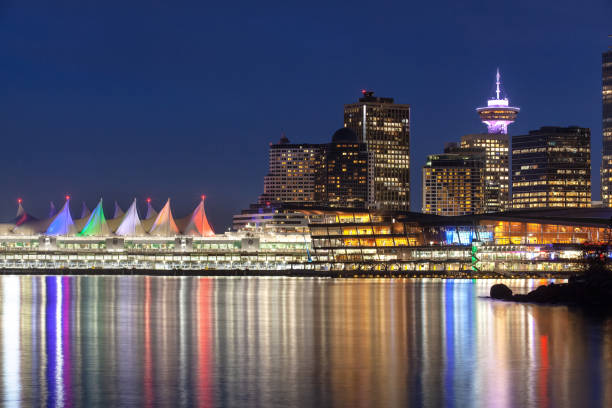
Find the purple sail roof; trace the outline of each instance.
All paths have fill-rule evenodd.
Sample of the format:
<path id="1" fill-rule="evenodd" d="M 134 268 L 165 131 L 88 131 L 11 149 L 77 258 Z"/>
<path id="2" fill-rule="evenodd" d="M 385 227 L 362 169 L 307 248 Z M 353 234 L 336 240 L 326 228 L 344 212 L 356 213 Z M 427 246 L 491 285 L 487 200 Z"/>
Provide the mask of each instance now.
<path id="1" fill-rule="evenodd" d="M 53 201 L 50 201 L 50 207 L 49 209 L 48 218 L 51 218 L 57 214 L 57 211 Z"/>
<path id="2" fill-rule="evenodd" d="M 115 201 L 114 204 L 114 210 L 113 219 L 116 219 L 122 217 L 124 214 L 123 210 L 120 207 L 117 201 Z"/>
<path id="3" fill-rule="evenodd" d="M 91 214 L 91 212 L 84 201 L 82 202 L 82 206 L 80 218 L 89 218 Z"/>
<path id="4" fill-rule="evenodd" d="M 61 210 L 57 213 L 51 222 L 49 226 L 45 232 L 46 235 L 71 235 L 76 233 L 77 231 L 70 213 L 69 204 L 69 197 L 65 203 Z"/>

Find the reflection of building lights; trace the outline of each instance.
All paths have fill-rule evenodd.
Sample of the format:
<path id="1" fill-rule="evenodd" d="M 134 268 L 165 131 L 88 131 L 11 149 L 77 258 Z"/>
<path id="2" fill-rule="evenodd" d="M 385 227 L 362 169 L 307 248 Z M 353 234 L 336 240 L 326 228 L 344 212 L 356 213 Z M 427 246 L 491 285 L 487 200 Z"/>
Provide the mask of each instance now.
<path id="1" fill-rule="evenodd" d="M 2 278 L 2 304 L 3 308 L 2 327 L 2 338 L 3 342 L 2 346 L 3 374 L 4 401 L 10 401 L 15 402 L 20 400 L 20 354 L 19 349 L 20 339 L 19 335 L 20 331 L 20 278 L 17 276 L 7 276 Z"/>

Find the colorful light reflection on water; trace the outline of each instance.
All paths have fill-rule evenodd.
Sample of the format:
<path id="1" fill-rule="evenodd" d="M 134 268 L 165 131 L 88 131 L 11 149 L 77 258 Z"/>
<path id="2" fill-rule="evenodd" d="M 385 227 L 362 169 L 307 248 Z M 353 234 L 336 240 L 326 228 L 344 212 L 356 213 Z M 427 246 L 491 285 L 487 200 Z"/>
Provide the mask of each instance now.
<path id="1" fill-rule="evenodd" d="M 247 406 L 251 407 L 310 406 L 322 407 L 447 406 L 517 407 L 612 406 L 612 320 L 589 316 L 567 307 L 501 303 L 484 298 L 492 281 L 277 279 L 238 278 L 68 277 L 30 277 L 4 276 L 0 278 L 0 343 L 0 398 L 2 406 Z M 540 282 L 517 281 L 524 292 Z"/>

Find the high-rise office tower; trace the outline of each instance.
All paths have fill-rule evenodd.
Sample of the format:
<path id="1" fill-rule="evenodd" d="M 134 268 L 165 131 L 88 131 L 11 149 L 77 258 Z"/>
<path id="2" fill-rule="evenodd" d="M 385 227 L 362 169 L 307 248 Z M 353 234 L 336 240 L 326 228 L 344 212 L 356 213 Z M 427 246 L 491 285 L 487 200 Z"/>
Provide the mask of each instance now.
<path id="1" fill-rule="evenodd" d="M 370 164 L 371 168 L 368 182 L 371 193 L 369 199 L 369 206 L 381 209 L 409 211 L 410 200 L 410 106 L 406 104 L 396 104 L 392 98 L 377 97 L 371 92 L 363 90 L 363 95 L 357 103 L 345 105 L 344 110 L 344 126 L 350 129 L 358 135 L 360 141 L 366 143 L 371 160 Z"/>
<path id="2" fill-rule="evenodd" d="M 469 149 L 484 149 L 486 159 L 484 173 L 484 207 L 483 212 L 488 213 L 493 212 L 506 211 L 509 207 L 509 143 L 507 134 L 500 133 L 498 134 L 474 134 L 466 135 L 461 138 L 461 147 Z"/>
<path id="3" fill-rule="evenodd" d="M 604 207 L 612 207 L 612 46 L 610 49 L 602 54 L 602 98 L 603 110 L 602 114 L 603 120 L 603 145 L 601 175 L 601 194 Z"/>
<path id="4" fill-rule="evenodd" d="M 487 106 L 478 108 L 477 111 L 480 116 L 482 121 L 488 127 L 488 133 L 495 134 L 507 134 L 507 129 L 508 125 L 514 122 L 520 110 L 518 107 L 509 106 L 509 101 L 507 97 L 502 97 L 501 78 L 498 68 L 496 75 L 496 87 L 495 96 L 487 101 Z"/>
<path id="5" fill-rule="evenodd" d="M 322 145 L 321 152 L 320 168 L 317 172 L 315 182 L 315 201 L 320 204 L 335 207 L 366 208 L 368 200 L 368 156 L 366 144 L 359 142 L 357 135 L 348 128 L 341 128 L 333 134 L 331 143 Z"/>
<path id="6" fill-rule="evenodd" d="M 538 130 L 530 131 L 528 135 L 512 136 L 512 205 L 514 209 L 557 207 L 591 207 L 591 189 L 590 132 L 589 128 L 571 127 L 543 127 Z"/>
<path id="7" fill-rule="evenodd" d="M 321 144 L 292 144 L 284 134 L 278 143 L 270 145 L 269 158 L 269 172 L 264 178 L 264 192 L 259 198 L 259 204 L 274 203 L 314 203 L 315 177 L 321 157 Z"/>
<path id="8" fill-rule="evenodd" d="M 485 207 L 484 192 L 484 186 L 486 155 L 485 149 L 479 148 L 470 149 L 466 148 L 459 148 L 454 144 L 450 144 L 445 149 L 443 154 L 429 155 L 422 171 L 422 193 L 423 213 L 427 213 L 446 216 L 452 216 L 482 213 Z"/>

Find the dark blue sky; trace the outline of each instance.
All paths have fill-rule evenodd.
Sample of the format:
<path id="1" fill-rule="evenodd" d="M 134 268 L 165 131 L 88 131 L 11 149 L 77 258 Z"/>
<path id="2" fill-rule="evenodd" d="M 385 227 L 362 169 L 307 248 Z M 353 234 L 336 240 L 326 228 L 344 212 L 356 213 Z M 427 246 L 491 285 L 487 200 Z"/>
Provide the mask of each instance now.
<path id="1" fill-rule="evenodd" d="M 374 1 L 360 2 L 231 2 L 213 6 L 200 1 L 159 2 L 155 1 L 51 1 L 0 1 L 0 121 L 3 151 L 0 163 L 0 216 L 6 220 L 13 216 L 16 197 L 23 197 L 27 208 L 36 215 L 43 216 L 52 198 L 58 206 L 66 192 L 72 193 L 74 214 L 83 199 L 92 207 L 103 195 L 109 212 L 116 198 L 125 209 L 134 196 L 140 199 L 151 196 L 158 208 L 167 197 L 172 197 L 175 216 L 181 216 L 197 204 L 200 194 L 208 194 L 207 212 L 217 230 L 228 227 L 232 215 L 256 200 L 262 189 L 269 143 L 278 139 L 282 130 L 295 142 L 326 142 L 342 123 L 343 104 L 355 101 L 363 87 L 412 105 L 412 206 L 420 210 L 420 170 L 426 155 L 442 151 L 445 142 L 485 129 L 474 110 L 489 98 L 498 65 L 511 103 L 523 109 L 509 133 L 517 134 L 545 125 L 578 125 L 592 128 L 593 196 L 599 198 L 599 169 L 601 154 L 601 54 L 612 42 L 612 3 L 608 0 L 479 1 L 395 2 Z"/>

